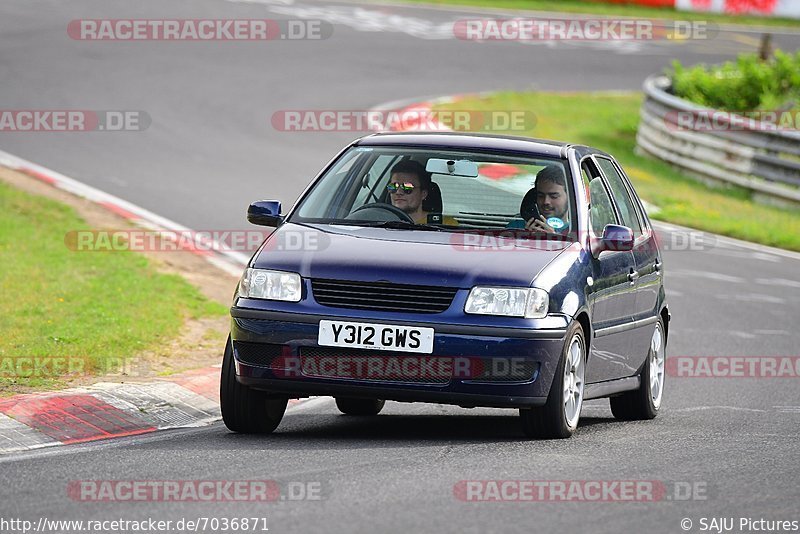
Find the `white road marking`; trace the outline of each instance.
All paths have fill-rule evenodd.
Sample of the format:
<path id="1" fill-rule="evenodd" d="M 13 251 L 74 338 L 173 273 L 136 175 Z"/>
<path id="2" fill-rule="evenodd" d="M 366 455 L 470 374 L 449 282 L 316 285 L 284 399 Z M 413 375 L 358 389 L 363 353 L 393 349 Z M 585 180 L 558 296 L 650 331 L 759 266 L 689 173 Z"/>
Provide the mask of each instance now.
<path id="1" fill-rule="evenodd" d="M 755 280 L 755 283 L 763 285 L 772 286 L 778 286 L 794 288 L 800 288 L 800 281 L 778 278 L 759 278 Z"/>
<path id="2" fill-rule="evenodd" d="M 689 277 L 700 278 L 728 283 L 747 283 L 746 279 L 737 276 L 727 275 L 710 271 L 706 271 L 687 269 L 671 269 L 666 272 L 666 276 L 670 277 L 674 276 L 679 277 Z"/>
<path id="3" fill-rule="evenodd" d="M 454 22 L 437 23 L 421 18 L 404 16 L 388 13 L 384 10 L 375 10 L 358 7 L 342 6 L 304 6 L 282 7 L 270 7 L 271 12 L 298 18 L 311 19 L 320 19 L 330 23 L 344 25 L 361 32 L 395 32 L 404 33 L 417 38 L 429 40 L 443 40 L 456 39 L 453 28 Z"/>
<path id="4" fill-rule="evenodd" d="M 697 411 L 718 410 L 723 410 L 740 411 L 749 412 L 766 413 L 767 410 L 740 407 L 732 406 L 697 406 L 693 407 L 676 409 L 672 409 L 669 411 L 676 412 L 693 412 Z"/>
<path id="5" fill-rule="evenodd" d="M 728 334 L 734 337 L 738 337 L 744 339 L 753 339 L 757 337 L 755 334 L 752 334 L 747 332 L 736 330 L 728 330 L 727 333 Z"/>
<path id="6" fill-rule="evenodd" d="M 761 302 L 773 304 L 785 304 L 786 300 L 782 298 L 764 294 L 754 293 L 747 293 L 745 294 L 725 295 L 727 294 L 719 295 L 714 295 L 716 299 L 725 300 L 747 302 Z"/>
<path id="7" fill-rule="evenodd" d="M 571 12 L 562 12 L 555 10 L 539 10 L 512 8 L 503 8 L 459 5 L 413 4 L 398 2 L 394 2 L 390 0 L 335 0 L 339 3 L 362 5 L 366 4 L 390 7 L 458 13 L 471 13 L 484 15 L 493 14 L 497 16 L 502 15 L 509 18 L 513 17 L 532 16 L 574 19 L 609 18 L 602 15 L 586 14 Z M 793 27 L 746 25 L 731 23 L 723 23 L 715 25 L 721 31 L 727 32 L 750 33 L 760 35 L 767 33 L 784 34 L 794 36 L 798 32 Z M 637 19 L 638 17 L 616 15 L 612 18 L 620 20 L 626 19 L 631 20 Z"/>
<path id="8" fill-rule="evenodd" d="M 754 333 L 758 335 L 791 335 L 791 333 L 787 331 L 783 330 L 776 330 L 760 329 L 756 329 L 758 330 L 754 330 Z"/>
<path id="9" fill-rule="evenodd" d="M 270 5 L 293 5 L 295 0 L 226 0 L 233 3 L 255 4 Z"/>
<path id="10" fill-rule="evenodd" d="M 800 406 L 774 406 L 773 408 L 777 410 L 778 412 L 783 413 L 793 413 L 800 414 Z"/>
<path id="11" fill-rule="evenodd" d="M 265 4 L 272 13 L 298 18 L 323 20 L 332 24 L 344 25 L 361 32 L 386 32 L 403 33 L 416 38 L 427 40 L 453 40 L 458 39 L 454 30 L 455 22 L 463 17 L 445 22 L 436 22 L 428 19 L 388 12 L 387 7 L 400 7 L 384 5 L 375 6 L 347 5 L 305 5 L 281 2 L 281 0 L 227 0 L 236 3 L 246 3 Z M 640 53 L 646 49 L 653 49 L 657 45 L 672 44 L 672 42 L 640 41 L 620 39 L 616 40 L 575 40 L 557 39 L 553 40 L 533 39 L 506 41 L 529 46 L 542 46 L 548 48 L 588 48 L 624 54 L 633 54 Z M 475 45 L 488 43 L 481 40 L 472 40 L 464 44 Z M 403 5 L 407 9 L 426 7 L 422 6 Z M 575 18 L 573 13 L 569 18 Z"/>
<path id="12" fill-rule="evenodd" d="M 737 250 L 733 248 L 722 248 L 718 247 L 714 248 L 712 247 L 705 252 L 721 256 L 769 262 L 774 263 L 779 263 L 782 261 L 780 257 L 761 252 Z"/>
<path id="13" fill-rule="evenodd" d="M 796 260 L 800 260 L 800 253 L 796 252 L 767 246 L 709 233 L 695 229 L 661 221 L 652 221 L 655 227 L 673 231 L 696 232 L 702 234 L 707 234 L 711 239 L 715 239 L 716 243 L 746 249 Z"/>

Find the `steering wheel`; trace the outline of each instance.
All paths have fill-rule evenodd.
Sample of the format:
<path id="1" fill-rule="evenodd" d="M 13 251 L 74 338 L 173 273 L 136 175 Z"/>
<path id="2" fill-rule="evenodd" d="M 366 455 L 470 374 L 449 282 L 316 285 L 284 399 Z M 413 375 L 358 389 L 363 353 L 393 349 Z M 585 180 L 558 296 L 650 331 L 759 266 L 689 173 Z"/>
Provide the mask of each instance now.
<path id="1" fill-rule="evenodd" d="M 356 219 L 361 217 L 355 217 L 353 216 L 359 212 L 371 212 L 369 217 L 375 217 L 380 221 L 398 220 L 408 222 L 413 224 L 414 220 L 405 212 L 390 204 L 377 202 L 365 204 L 354 210 L 347 216 L 347 219 Z M 389 214 L 393 215 L 393 218 L 386 218 Z M 366 216 L 368 213 L 363 213 L 362 216 Z"/>

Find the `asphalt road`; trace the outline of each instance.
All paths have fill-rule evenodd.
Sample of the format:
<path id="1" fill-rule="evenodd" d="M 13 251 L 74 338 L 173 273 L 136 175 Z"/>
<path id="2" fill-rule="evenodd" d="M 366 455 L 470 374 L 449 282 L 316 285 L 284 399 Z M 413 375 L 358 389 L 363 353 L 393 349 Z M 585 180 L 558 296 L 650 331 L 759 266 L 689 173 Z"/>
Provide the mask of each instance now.
<path id="1" fill-rule="evenodd" d="M 800 520 L 798 477 L 800 394 L 797 378 L 668 378 L 662 415 L 649 423 L 614 422 L 606 400 L 587 403 L 579 432 L 570 441 L 534 442 L 524 440 L 514 411 L 390 403 L 378 418 L 345 418 L 325 399 L 290 411 L 276 434 L 258 438 L 230 434 L 220 425 L 14 456 L 0 460 L 0 517 L 67 519 L 266 517 L 266 527 L 277 532 L 461 531 L 466 532 L 619 532 L 628 531 L 681 532 L 681 519 L 692 518 L 699 533 L 701 517 Z M 221 0 L 85 1 L 5 0 L 0 7 L 0 108 L 145 110 L 154 122 L 144 133 L 0 133 L 0 148 L 76 178 L 196 229 L 242 228 L 245 205 L 258 197 L 291 201 L 334 152 L 357 133 L 284 133 L 270 127 L 273 112 L 288 109 L 366 109 L 394 100 L 496 89 L 631 90 L 677 57 L 686 63 L 720 61 L 754 47 L 758 32 L 725 32 L 706 42 L 656 42 L 634 47 L 593 43 L 530 46 L 514 43 L 468 43 L 448 37 L 441 25 L 467 14 L 418 8 L 368 7 L 330 2 L 228 2 Z M 798 255 L 774 253 L 711 238 L 698 250 L 681 250 L 677 242 L 665 254 L 666 282 L 673 313 L 668 356 L 798 356 Z M 291 18 L 304 15 L 336 21 L 332 38 L 321 42 L 219 43 L 113 43 L 72 41 L 65 32 L 69 21 L 78 18 Z M 70 480 L 276 479 L 287 489 L 290 482 L 320 484 L 322 499 L 263 503 L 80 502 L 67 495 Z M 664 484 L 670 497 L 654 502 L 563 502 L 529 503 L 462 502 L 452 492 L 458 481 L 487 479 L 586 480 L 653 480 Z M 776 35 L 777 42 L 790 50 L 800 47 L 799 35 Z M 696 488 L 688 502 L 673 493 L 675 486 Z"/>
<path id="2" fill-rule="evenodd" d="M 67 2 L 39 0 L 4 0 L 0 6 L 0 74 L 3 109 L 143 110 L 153 121 L 144 132 L 42 133 L 0 133 L 0 149 L 59 171 L 195 229 L 243 228 L 245 207 L 253 200 L 272 197 L 290 204 L 319 170 L 345 143 L 368 132 L 312 133 L 280 132 L 272 128 L 270 118 L 279 110 L 364 110 L 395 100 L 502 89 L 585 90 L 637 90 L 646 76 L 668 67 L 676 56 L 686 63 L 722 61 L 755 49 L 759 33 L 723 33 L 706 41 L 594 42 L 558 42 L 553 46 L 507 42 L 472 42 L 456 39 L 444 24 L 475 15 L 417 8 L 378 7 L 303 0 L 287 6 L 282 1 L 234 2 L 223 0 L 74 0 Z M 295 19 L 302 16 L 336 22 L 331 39 L 312 41 L 225 42 L 115 42 L 71 40 L 65 29 L 72 19 L 86 18 L 256 18 Z M 800 48 L 800 35 L 775 35 L 775 43 L 792 50 Z"/>

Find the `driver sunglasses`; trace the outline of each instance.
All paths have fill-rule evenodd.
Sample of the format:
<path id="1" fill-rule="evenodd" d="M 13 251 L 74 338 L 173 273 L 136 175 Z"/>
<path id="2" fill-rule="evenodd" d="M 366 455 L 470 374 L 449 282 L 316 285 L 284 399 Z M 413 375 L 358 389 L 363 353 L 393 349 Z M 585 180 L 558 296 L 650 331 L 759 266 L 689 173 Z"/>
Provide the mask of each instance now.
<path id="1" fill-rule="evenodd" d="M 413 183 L 403 183 L 393 182 L 386 185 L 388 191 L 393 194 L 395 193 L 410 194 L 414 191 L 415 187 Z"/>

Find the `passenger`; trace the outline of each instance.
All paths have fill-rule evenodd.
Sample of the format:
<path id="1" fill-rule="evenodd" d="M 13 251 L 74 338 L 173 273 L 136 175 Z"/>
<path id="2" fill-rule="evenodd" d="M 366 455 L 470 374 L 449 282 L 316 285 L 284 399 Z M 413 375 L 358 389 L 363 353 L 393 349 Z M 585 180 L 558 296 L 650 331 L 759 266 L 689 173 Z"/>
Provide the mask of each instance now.
<path id="1" fill-rule="evenodd" d="M 569 198 L 566 185 L 566 178 L 561 167 L 556 165 L 552 165 L 543 168 L 536 174 L 535 187 L 527 193 L 521 204 L 521 216 L 526 217 L 526 204 L 535 202 L 539 213 L 538 217 L 533 216 L 526 220 L 511 221 L 507 228 L 524 228 L 530 231 L 536 231 L 550 233 L 568 233 L 570 229 L 569 210 Z"/>

